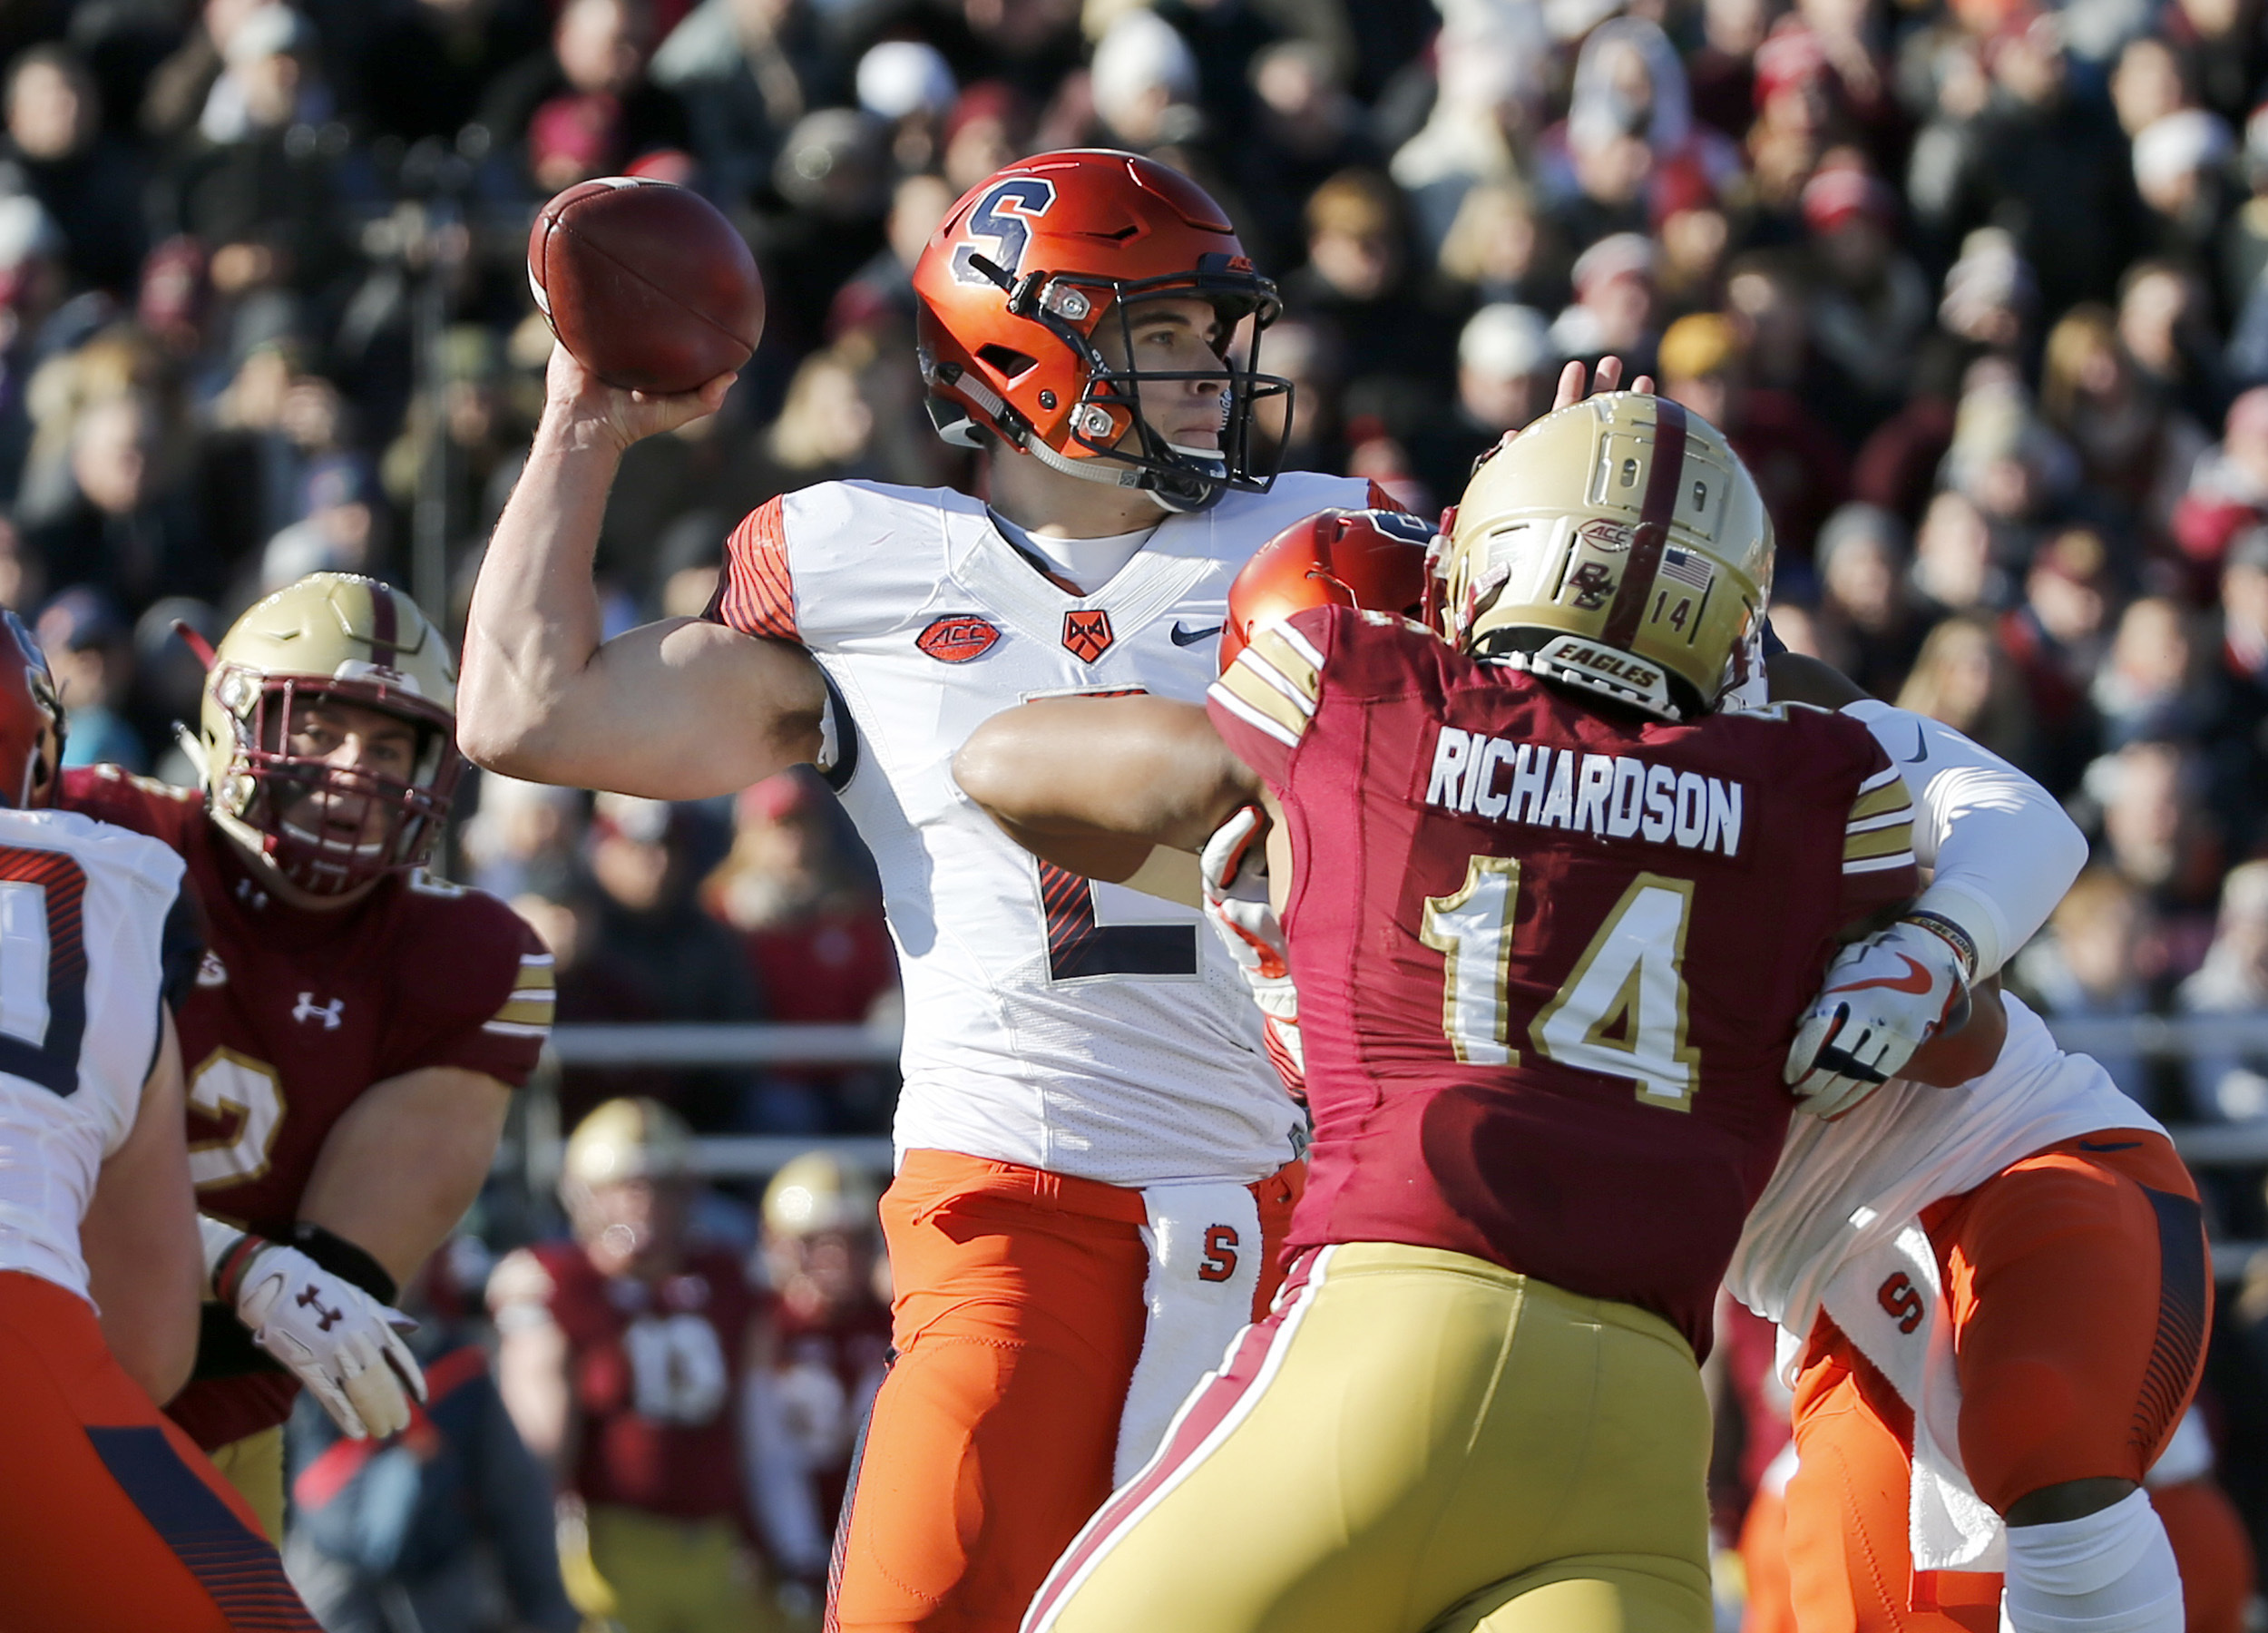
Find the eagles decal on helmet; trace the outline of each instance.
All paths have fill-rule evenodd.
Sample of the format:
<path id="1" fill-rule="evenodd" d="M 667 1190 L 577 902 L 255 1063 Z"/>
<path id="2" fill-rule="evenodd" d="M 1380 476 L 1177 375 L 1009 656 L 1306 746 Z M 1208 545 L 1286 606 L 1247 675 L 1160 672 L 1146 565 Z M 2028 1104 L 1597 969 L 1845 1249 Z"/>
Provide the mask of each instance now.
<path id="1" fill-rule="evenodd" d="M 1068 475 L 1147 491 L 1167 511 L 1201 510 L 1230 489 L 1265 491 L 1275 473 L 1256 469 L 1252 412 L 1258 400 L 1291 392 L 1289 381 L 1256 373 L 1260 334 L 1280 311 L 1275 285 L 1254 269 L 1225 213 L 1196 183 L 1155 161 L 1125 152 L 1083 149 L 1042 154 L 1004 168 L 958 200 L 934 234 L 914 270 L 923 372 L 933 420 L 946 441 L 981 446 L 980 429 Z M 1217 350 L 1246 317 L 1255 320 L 1248 358 L 1201 373 L 1142 370 L 1132 366 L 1131 312 L 1142 300 L 1202 298 L 1217 313 Z M 1224 419 L 1218 449 L 1172 445 L 1144 418 L 1138 395 L 1141 383 L 1221 379 Z M 1124 345 L 1125 367 L 1109 364 L 1097 342 L 1109 325 Z"/>

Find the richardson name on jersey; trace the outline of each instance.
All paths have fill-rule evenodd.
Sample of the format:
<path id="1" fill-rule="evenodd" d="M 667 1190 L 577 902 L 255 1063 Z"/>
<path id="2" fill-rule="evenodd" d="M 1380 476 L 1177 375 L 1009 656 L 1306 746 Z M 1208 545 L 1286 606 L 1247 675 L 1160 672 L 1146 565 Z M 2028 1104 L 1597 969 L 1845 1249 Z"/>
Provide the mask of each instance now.
<path id="1" fill-rule="evenodd" d="M 1424 800 L 1444 810 L 1498 821 L 1592 834 L 1604 839 L 1631 839 L 1736 856 L 1742 834 L 1744 784 L 1637 759 L 1509 740 L 1443 725 L 1434 746 Z"/>

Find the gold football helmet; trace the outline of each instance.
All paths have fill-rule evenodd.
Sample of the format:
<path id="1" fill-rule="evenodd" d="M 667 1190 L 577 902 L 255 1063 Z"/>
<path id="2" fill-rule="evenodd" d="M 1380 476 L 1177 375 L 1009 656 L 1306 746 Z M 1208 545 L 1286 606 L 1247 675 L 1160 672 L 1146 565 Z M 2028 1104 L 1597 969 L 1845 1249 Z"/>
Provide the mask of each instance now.
<path id="1" fill-rule="evenodd" d="M 862 1170 L 825 1151 L 810 1151 L 784 1165 L 767 1186 L 761 1203 L 765 1228 L 774 1237 L 801 1237 L 835 1232 L 857 1233 L 877 1228 L 879 1193 L 870 1178 Z"/>
<path id="2" fill-rule="evenodd" d="M 642 1097 L 611 1099 L 584 1116 L 566 1142 L 562 1165 L 562 1187 L 589 1187 L 640 1179 L 655 1180 L 679 1178 L 690 1171 L 691 1137 L 689 1128 L 674 1110 L 656 1100 Z"/>
<path id="3" fill-rule="evenodd" d="M 1480 464 L 1454 511 L 1438 564 L 1442 633 L 1461 650 L 1592 689 L 1665 719 L 1687 719 L 1706 711 L 1744 677 L 1771 587 L 1774 530 L 1753 476 L 1719 431 L 1668 398 L 1621 391 L 1593 396 L 1540 420 Z"/>
<path id="4" fill-rule="evenodd" d="M 421 866 L 441 830 L 461 766 L 455 745 L 455 668 L 441 634 L 406 594 L 372 578 L 318 572 L 278 591 L 245 611 L 208 656 L 199 746 L 209 809 L 214 819 L 298 887 L 321 896 L 344 894 L 386 875 Z M 335 766 L 290 751 L 294 705 L 324 699 L 358 705 L 398 716 L 420 728 L 416 766 L 407 780 Z M 391 818 L 375 839 L 366 832 L 345 838 L 292 817 L 311 794 L 373 799 L 389 809 Z"/>

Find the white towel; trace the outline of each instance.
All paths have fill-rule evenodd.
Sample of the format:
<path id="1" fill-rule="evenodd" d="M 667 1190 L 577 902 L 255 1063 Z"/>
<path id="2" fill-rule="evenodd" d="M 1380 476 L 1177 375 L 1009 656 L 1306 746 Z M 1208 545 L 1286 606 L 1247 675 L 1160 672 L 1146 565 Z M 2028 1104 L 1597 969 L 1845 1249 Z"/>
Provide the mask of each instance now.
<path id="1" fill-rule="evenodd" d="M 1240 1330 L 1248 1323 L 1262 1266 L 1263 1248 L 1256 1199 L 1246 1186 L 1221 1181 L 1150 1186 L 1143 1193 L 1149 1221 L 1142 1233 L 1151 1258 L 1144 1294 L 1148 1315 L 1144 1341 L 1123 1407 L 1114 1468 L 1114 1485 L 1122 1484 L 1149 1461 L 1187 1394 L 1220 1365 Z"/>
<path id="2" fill-rule="evenodd" d="M 1960 1394 L 1953 1351 L 1951 1321 L 1945 1303 L 1934 1248 L 1917 1219 L 1910 1219 L 1895 1234 L 1846 1260 L 1823 1296 L 1821 1307 L 1912 1408 L 1914 1423 L 1910 1497 L 1910 1545 L 1915 1569 L 1997 1572 L 2005 1566 L 2005 1528 L 1999 1515 L 1975 1493 L 1960 1460 L 1959 1435 Z"/>

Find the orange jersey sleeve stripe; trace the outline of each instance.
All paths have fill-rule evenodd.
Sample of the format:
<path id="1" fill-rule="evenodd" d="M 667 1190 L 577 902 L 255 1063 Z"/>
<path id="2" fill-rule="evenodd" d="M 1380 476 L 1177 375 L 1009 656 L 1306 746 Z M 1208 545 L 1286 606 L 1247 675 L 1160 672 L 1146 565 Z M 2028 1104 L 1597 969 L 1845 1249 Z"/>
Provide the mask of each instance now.
<path id="1" fill-rule="evenodd" d="M 745 633 L 787 640 L 798 640 L 782 498 L 775 497 L 749 513 L 733 532 L 727 543 L 724 578 L 715 604 L 718 620 Z"/>

